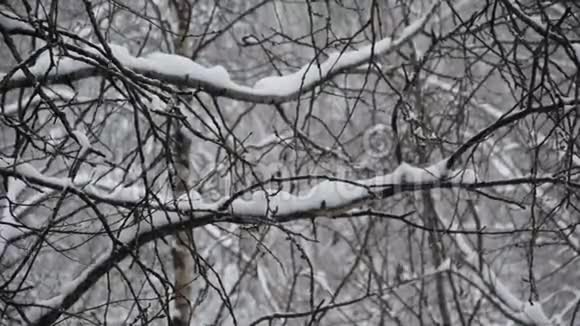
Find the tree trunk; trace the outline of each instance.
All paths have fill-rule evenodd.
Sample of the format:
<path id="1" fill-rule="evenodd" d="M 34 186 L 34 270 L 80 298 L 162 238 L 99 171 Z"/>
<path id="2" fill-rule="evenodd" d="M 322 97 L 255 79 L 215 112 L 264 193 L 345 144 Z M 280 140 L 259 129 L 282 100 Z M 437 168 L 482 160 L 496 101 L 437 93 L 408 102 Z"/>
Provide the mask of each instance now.
<path id="1" fill-rule="evenodd" d="M 174 287 L 175 293 L 175 310 L 171 319 L 172 326 L 183 326 L 190 325 L 192 318 L 193 286 L 193 282 L 195 278 L 194 258 L 195 252 L 195 245 L 193 237 L 193 230 L 186 229 L 177 233 L 173 245 L 172 252 L 175 277 Z M 191 173 L 191 164 L 189 155 L 191 150 L 191 140 L 185 136 L 181 130 L 179 125 L 176 124 L 173 146 L 173 151 L 176 175 L 175 186 L 175 198 L 178 198 L 189 191 L 188 181 Z M 188 34 L 191 15 L 191 6 L 188 0 L 170 0 L 171 4 L 175 11 L 178 22 L 178 30 L 174 41 L 176 54 L 187 56 L 187 52 L 191 50 L 189 44 L 187 36 Z"/>

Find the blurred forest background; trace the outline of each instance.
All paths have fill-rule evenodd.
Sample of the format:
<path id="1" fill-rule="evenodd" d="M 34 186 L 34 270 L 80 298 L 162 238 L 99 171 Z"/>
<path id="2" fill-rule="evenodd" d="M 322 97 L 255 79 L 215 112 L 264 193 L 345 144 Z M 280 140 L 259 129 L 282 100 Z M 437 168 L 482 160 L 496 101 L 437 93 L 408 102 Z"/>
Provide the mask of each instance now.
<path id="1" fill-rule="evenodd" d="M 0 0 L 0 285 L 0 325 L 580 325 L 580 212 L 578 206 L 580 151 L 580 4 L 575 1 L 502 0 L 247 0 Z M 321 183 L 337 186 L 391 173 L 403 164 L 424 168 L 442 162 L 469 177 L 427 183 L 403 178 L 371 189 L 361 198 L 345 203 L 325 199 L 313 210 L 287 200 L 296 209 L 290 214 L 235 213 L 234 204 L 285 194 L 304 195 Z M 208 75 L 179 78 L 136 70 L 118 55 L 120 46 L 133 56 L 146 58 L 153 53 L 177 54 L 197 62 Z M 312 82 L 298 73 L 302 86 L 289 92 L 274 77 L 312 69 L 321 73 L 324 60 L 351 53 L 364 54 L 365 46 L 369 55 L 361 63 L 321 74 Z M 254 90 L 261 84 L 266 95 L 230 90 L 217 75 Z M 180 75 L 179 59 L 157 54 L 157 64 Z M 403 40 L 380 48 L 376 44 L 388 38 Z M 193 64 L 182 57 L 184 73 Z M 190 208 L 179 206 L 185 195 Z"/>

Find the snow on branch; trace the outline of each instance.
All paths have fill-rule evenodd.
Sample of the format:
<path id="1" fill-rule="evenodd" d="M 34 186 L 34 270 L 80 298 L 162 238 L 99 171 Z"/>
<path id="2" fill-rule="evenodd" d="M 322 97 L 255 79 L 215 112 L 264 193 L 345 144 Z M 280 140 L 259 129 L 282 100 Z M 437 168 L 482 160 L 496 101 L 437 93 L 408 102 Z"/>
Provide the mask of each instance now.
<path id="1" fill-rule="evenodd" d="M 108 180 L 100 179 L 96 183 L 86 176 L 82 176 L 75 179 L 45 176 L 28 163 L 17 163 L 11 158 L 0 157 L 0 175 L 12 177 L 40 186 L 56 190 L 65 190 L 82 198 L 121 207 L 132 207 L 143 204 L 151 208 L 171 212 L 182 212 L 194 219 L 209 217 L 213 217 L 213 222 L 222 221 L 231 217 L 231 221 L 244 221 L 244 218 L 268 218 L 279 222 L 292 220 L 302 216 L 332 215 L 336 210 L 344 210 L 365 201 L 375 199 L 385 190 L 390 190 L 389 196 L 398 191 L 408 191 L 403 185 L 432 184 L 434 189 L 440 182 L 452 182 L 471 183 L 475 182 L 475 175 L 471 171 L 456 173 L 446 169 L 447 160 L 443 160 L 429 167 L 421 168 L 404 163 L 391 173 L 373 178 L 353 181 L 345 180 L 326 180 L 304 192 L 296 195 L 281 191 L 267 190 L 262 187 L 255 191 L 250 190 L 212 203 L 205 203 L 198 194 L 193 192 L 177 200 L 165 194 L 155 199 L 145 198 L 146 192 L 144 187 L 137 185 L 126 187 L 118 187 L 111 192 L 103 189 L 111 189 L 110 185 L 104 187 L 99 184 Z M 179 219 L 174 220 L 163 215 L 162 219 L 151 221 L 151 228 L 159 227 L 184 222 Z M 249 192 L 251 199 L 245 199 L 240 196 Z"/>
<path id="2" fill-rule="evenodd" d="M 374 187 L 392 187 L 394 183 L 417 181 L 429 182 L 446 178 L 450 174 L 445 168 L 447 160 L 443 160 L 425 169 L 402 164 L 393 172 L 387 175 L 359 181 L 359 185 L 336 181 L 325 181 L 314 187 L 303 196 L 294 196 L 287 193 L 275 193 L 269 199 L 263 190 L 254 192 L 251 200 L 237 198 L 230 203 L 229 212 L 219 212 L 218 208 L 223 205 L 224 201 L 209 204 L 203 203 L 199 197 L 192 195 L 193 199 L 188 201 L 178 201 L 176 206 L 191 210 L 195 207 L 195 213 L 187 215 L 187 219 L 177 215 L 160 214 L 138 224 L 130 226 L 120 232 L 117 243 L 112 244 L 114 249 L 109 250 L 83 271 L 79 276 L 62 287 L 63 291 L 52 298 L 34 303 L 38 307 L 50 308 L 37 318 L 36 325 L 47 325 L 55 322 L 61 314 L 73 305 L 87 289 L 94 285 L 100 277 L 106 274 L 110 268 L 131 254 L 132 249 L 153 240 L 175 232 L 179 228 L 187 227 L 194 228 L 225 220 L 215 216 L 227 216 L 231 214 L 257 216 L 261 214 L 268 216 L 270 212 L 276 211 L 280 214 L 293 214 L 301 211 L 307 214 L 309 210 L 323 212 L 333 208 L 346 206 L 351 202 L 372 198 L 367 189 Z M 10 168 L 18 172 L 17 177 L 40 182 L 46 185 L 66 187 L 72 192 L 81 191 L 77 185 L 68 180 L 57 183 L 54 178 L 45 177 L 28 164 L 9 166 L 9 160 L 0 158 L 0 175 Z M 142 193 L 130 191 L 126 188 L 122 188 L 106 196 L 99 194 L 102 201 L 118 200 L 120 196 L 136 203 L 141 199 Z M 84 191 L 95 199 L 97 195 L 88 184 L 83 187 Z M 445 269 L 447 265 L 443 264 L 439 269 Z M 322 207 L 321 203 L 325 203 L 326 207 Z"/>
<path id="3" fill-rule="evenodd" d="M 254 191 L 250 200 L 233 198 L 225 211 L 219 208 L 229 201 L 224 199 L 215 203 L 204 203 L 201 198 L 194 193 L 184 200 L 156 208 L 172 211 L 178 210 L 189 211 L 186 217 L 175 214 L 159 214 L 146 221 L 128 227 L 120 232 L 118 238 L 113 241 L 113 249 L 109 250 L 83 271 L 79 276 L 62 287 L 63 291 L 52 298 L 37 302 L 35 306 L 49 308 L 39 315 L 36 325 L 50 324 L 58 320 L 61 314 L 73 305 L 87 289 L 91 287 L 117 263 L 131 255 L 133 249 L 155 239 L 171 234 L 184 227 L 195 228 L 218 222 L 241 221 L 230 217 L 231 215 L 272 217 L 274 222 L 290 220 L 278 217 L 290 216 L 330 215 L 334 210 L 348 208 L 351 204 L 373 199 L 375 194 L 385 189 L 392 189 L 400 185 L 418 183 L 440 183 L 446 180 L 468 182 L 461 174 L 447 169 L 447 158 L 425 168 L 420 168 L 403 163 L 391 173 L 373 178 L 350 182 L 344 181 L 324 181 L 298 196 L 282 192 L 267 193 L 263 190 Z M 49 187 L 68 187 L 69 192 L 84 195 L 94 200 L 111 204 L 136 205 L 144 199 L 145 190 L 137 187 L 120 188 L 111 193 L 104 193 L 92 185 L 90 178 L 80 178 L 75 181 L 44 176 L 29 164 L 15 165 L 13 160 L 0 157 L 0 175 L 9 175 Z M 492 286 L 496 295 L 500 297 L 504 305 L 520 319 L 534 322 L 545 322 L 547 319 L 539 303 L 532 304 L 519 300 L 499 279 L 487 265 L 482 273 L 470 277 L 480 279 L 475 283 Z M 477 265 L 477 255 L 462 235 L 455 235 L 455 241 L 470 265 Z M 441 215 L 443 225 L 451 225 Z M 438 268 L 449 269 L 447 262 Z"/>
<path id="4" fill-rule="evenodd" d="M 318 215 L 329 215 L 338 210 L 342 211 L 367 200 L 375 198 L 382 190 L 391 189 L 407 184 L 417 184 L 434 183 L 438 181 L 456 179 L 447 177 L 452 174 L 446 168 L 447 160 L 443 160 L 433 165 L 425 168 L 416 167 L 403 163 L 391 173 L 373 178 L 353 181 L 347 180 L 328 180 L 321 182 L 302 194 L 295 195 L 279 190 L 261 190 L 253 192 L 251 200 L 245 200 L 234 196 L 229 207 L 230 214 L 236 216 L 248 216 L 267 217 L 279 220 L 291 219 L 295 216 L 307 214 Z M 462 180 L 468 182 L 473 180 Z"/>
<path id="5" fill-rule="evenodd" d="M 367 62 L 377 55 L 383 55 L 393 52 L 420 32 L 435 13 L 441 1 L 437 1 L 424 15 L 406 27 L 396 39 L 386 38 L 353 51 L 335 52 L 326 60 L 320 64 L 312 63 L 306 65 L 296 72 L 281 76 L 272 76 L 261 79 L 252 87 L 241 85 L 231 80 L 228 71 L 221 66 L 205 67 L 183 56 L 156 52 L 144 57 L 133 57 L 125 47 L 112 44 L 108 45 L 113 56 L 124 68 L 153 79 L 178 86 L 203 89 L 209 93 L 239 100 L 257 103 L 279 103 L 296 99 L 303 93 L 339 74 Z M 34 66 L 28 68 L 34 77 L 44 83 L 57 83 L 64 80 L 77 80 L 106 73 L 105 69 L 99 69 L 91 64 L 92 60 L 81 60 L 70 57 L 58 57 L 48 50 L 39 58 Z M 13 89 L 33 86 L 35 81 L 27 78 L 23 71 L 19 70 L 11 76 L 0 74 L 0 93 Z M 96 51 L 102 47 L 95 45 L 84 50 L 104 60 L 111 61 L 103 55 L 108 51 Z M 4 21 L 0 19 L 0 28 L 7 28 Z"/>
<path id="6" fill-rule="evenodd" d="M 172 233 L 181 228 L 195 228 L 218 222 L 244 222 L 244 217 L 256 217 L 271 218 L 273 222 L 282 222 L 312 216 L 334 214 L 337 209 L 344 210 L 364 201 L 373 199 L 385 189 L 395 189 L 391 194 L 395 193 L 398 185 L 412 184 L 441 183 L 445 181 L 475 182 L 474 173 L 458 173 L 447 170 L 447 158 L 427 167 L 422 168 L 403 163 L 391 173 L 373 178 L 354 181 L 343 180 L 323 181 L 309 190 L 297 195 L 281 192 L 258 190 L 253 192 L 250 200 L 236 197 L 221 200 L 214 203 L 206 203 L 195 193 L 190 194 L 185 200 L 170 200 L 163 198 L 157 203 L 145 203 L 149 206 L 167 211 L 180 211 L 189 213 L 181 216 L 177 214 L 156 214 L 149 220 L 128 227 L 121 231 L 117 239 L 113 239 L 113 249 L 107 252 L 73 280 L 63 287 L 64 291 L 50 299 L 38 302 L 35 305 L 51 308 L 47 311 L 41 309 L 37 324 L 48 324 L 57 320 L 61 314 L 73 305 L 87 289 L 94 285 L 100 277 L 106 274 L 111 267 L 131 254 L 132 249 L 152 240 Z M 145 189 L 138 186 L 120 187 L 111 192 L 104 191 L 87 176 L 74 179 L 50 177 L 44 175 L 27 163 L 17 163 L 13 159 L 0 157 L 0 175 L 15 177 L 21 180 L 52 189 L 63 190 L 99 202 L 128 207 L 142 204 L 145 197 Z M 503 299 L 517 306 L 517 301 L 508 295 Z M 466 180 L 465 174 L 472 176 L 472 180 Z"/>
<path id="7" fill-rule="evenodd" d="M 486 263 L 483 264 L 483 268 L 480 272 L 476 272 L 476 266 L 479 266 L 479 256 L 477 252 L 471 248 L 471 246 L 465 236 L 461 234 L 456 233 L 449 235 L 454 239 L 455 243 L 462 253 L 465 262 L 474 268 L 467 272 L 458 270 L 456 271 L 472 281 L 479 286 L 481 290 L 487 288 L 493 296 L 501 299 L 495 303 L 502 306 L 505 312 L 511 314 L 511 318 L 517 318 L 525 323 L 529 323 L 533 325 L 549 325 L 551 324 L 542 307 L 541 302 L 521 301 L 496 274 L 492 268 Z M 437 214 L 438 218 L 444 226 L 453 229 L 459 229 L 457 221 L 450 221 L 441 214 Z"/>
<path id="8" fill-rule="evenodd" d="M 112 191 L 104 191 L 112 187 L 101 187 L 98 182 L 106 182 L 101 180 L 95 183 L 85 176 L 75 179 L 45 176 L 28 163 L 17 163 L 11 158 L 0 157 L 0 175 L 14 177 L 36 185 L 58 190 L 66 190 L 71 193 L 94 201 L 122 207 L 132 207 L 143 204 L 151 208 L 171 212 L 181 212 L 194 218 L 214 216 L 215 221 L 224 221 L 223 217 L 232 216 L 242 220 L 246 217 L 268 218 L 280 222 L 296 219 L 296 216 L 313 215 L 330 215 L 337 210 L 343 210 L 368 200 L 378 198 L 384 190 L 389 190 L 388 197 L 399 191 L 409 191 L 413 185 L 431 185 L 433 189 L 444 182 L 470 184 L 476 181 L 475 173 L 471 170 L 456 172 L 446 169 L 447 158 L 426 168 L 422 168 L 403 163 L 391 173 L 373 178 L 360 180 L 325 180 L 303 193 L 294 195 L 283 191 L 269 190 L 262 187 L 257 187 L 211 203 L 206 203 L 194 191 L 176 200 L 168 195 L 162 195 L 154 200 L 150 197 L 145 199 L 146 192 L 144 187 L 137 185 L 126 187 L 118 187 Z M 178 222 L 165 218 L 152 222 L 152 228 Z M 241 198 L 245 194 L 250 194 L 251 199 Z"/>

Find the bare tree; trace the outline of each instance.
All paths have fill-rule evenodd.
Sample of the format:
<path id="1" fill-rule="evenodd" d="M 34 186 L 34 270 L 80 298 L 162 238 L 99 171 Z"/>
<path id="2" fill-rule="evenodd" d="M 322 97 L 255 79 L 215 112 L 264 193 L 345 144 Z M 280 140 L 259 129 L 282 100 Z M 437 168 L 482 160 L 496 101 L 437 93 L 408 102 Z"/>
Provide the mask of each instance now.
<path id="1" fill-rule="evenodd" d="M 0 170 L 0 325 L 92 324 L 97 325 L 303 325 L 577 325 L 580 319 L 578 204 L 580 157 L 579 125 L 580 7 L 575 1 L 473 0 L 306 1 L 104 0 L 0 1 Z"/>

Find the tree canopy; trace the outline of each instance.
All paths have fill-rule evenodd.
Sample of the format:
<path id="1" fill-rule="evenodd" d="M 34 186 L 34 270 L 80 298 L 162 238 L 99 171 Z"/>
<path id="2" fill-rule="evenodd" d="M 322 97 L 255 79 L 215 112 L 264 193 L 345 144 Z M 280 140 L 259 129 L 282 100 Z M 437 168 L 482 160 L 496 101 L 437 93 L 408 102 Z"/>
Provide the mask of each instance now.
<path id="1" fill-rule="evenodd" d="M 287 0 L 216 1 L 198 0 L 9 0 L 0 2 L 0 189 L 0 325 L 336 325 L 576 325 L 580 319 L 580 245 L 578 195 L 580 188 L 579 124 L 580 5 L 572 1 L 490 0 L 291 1 Z"/>

